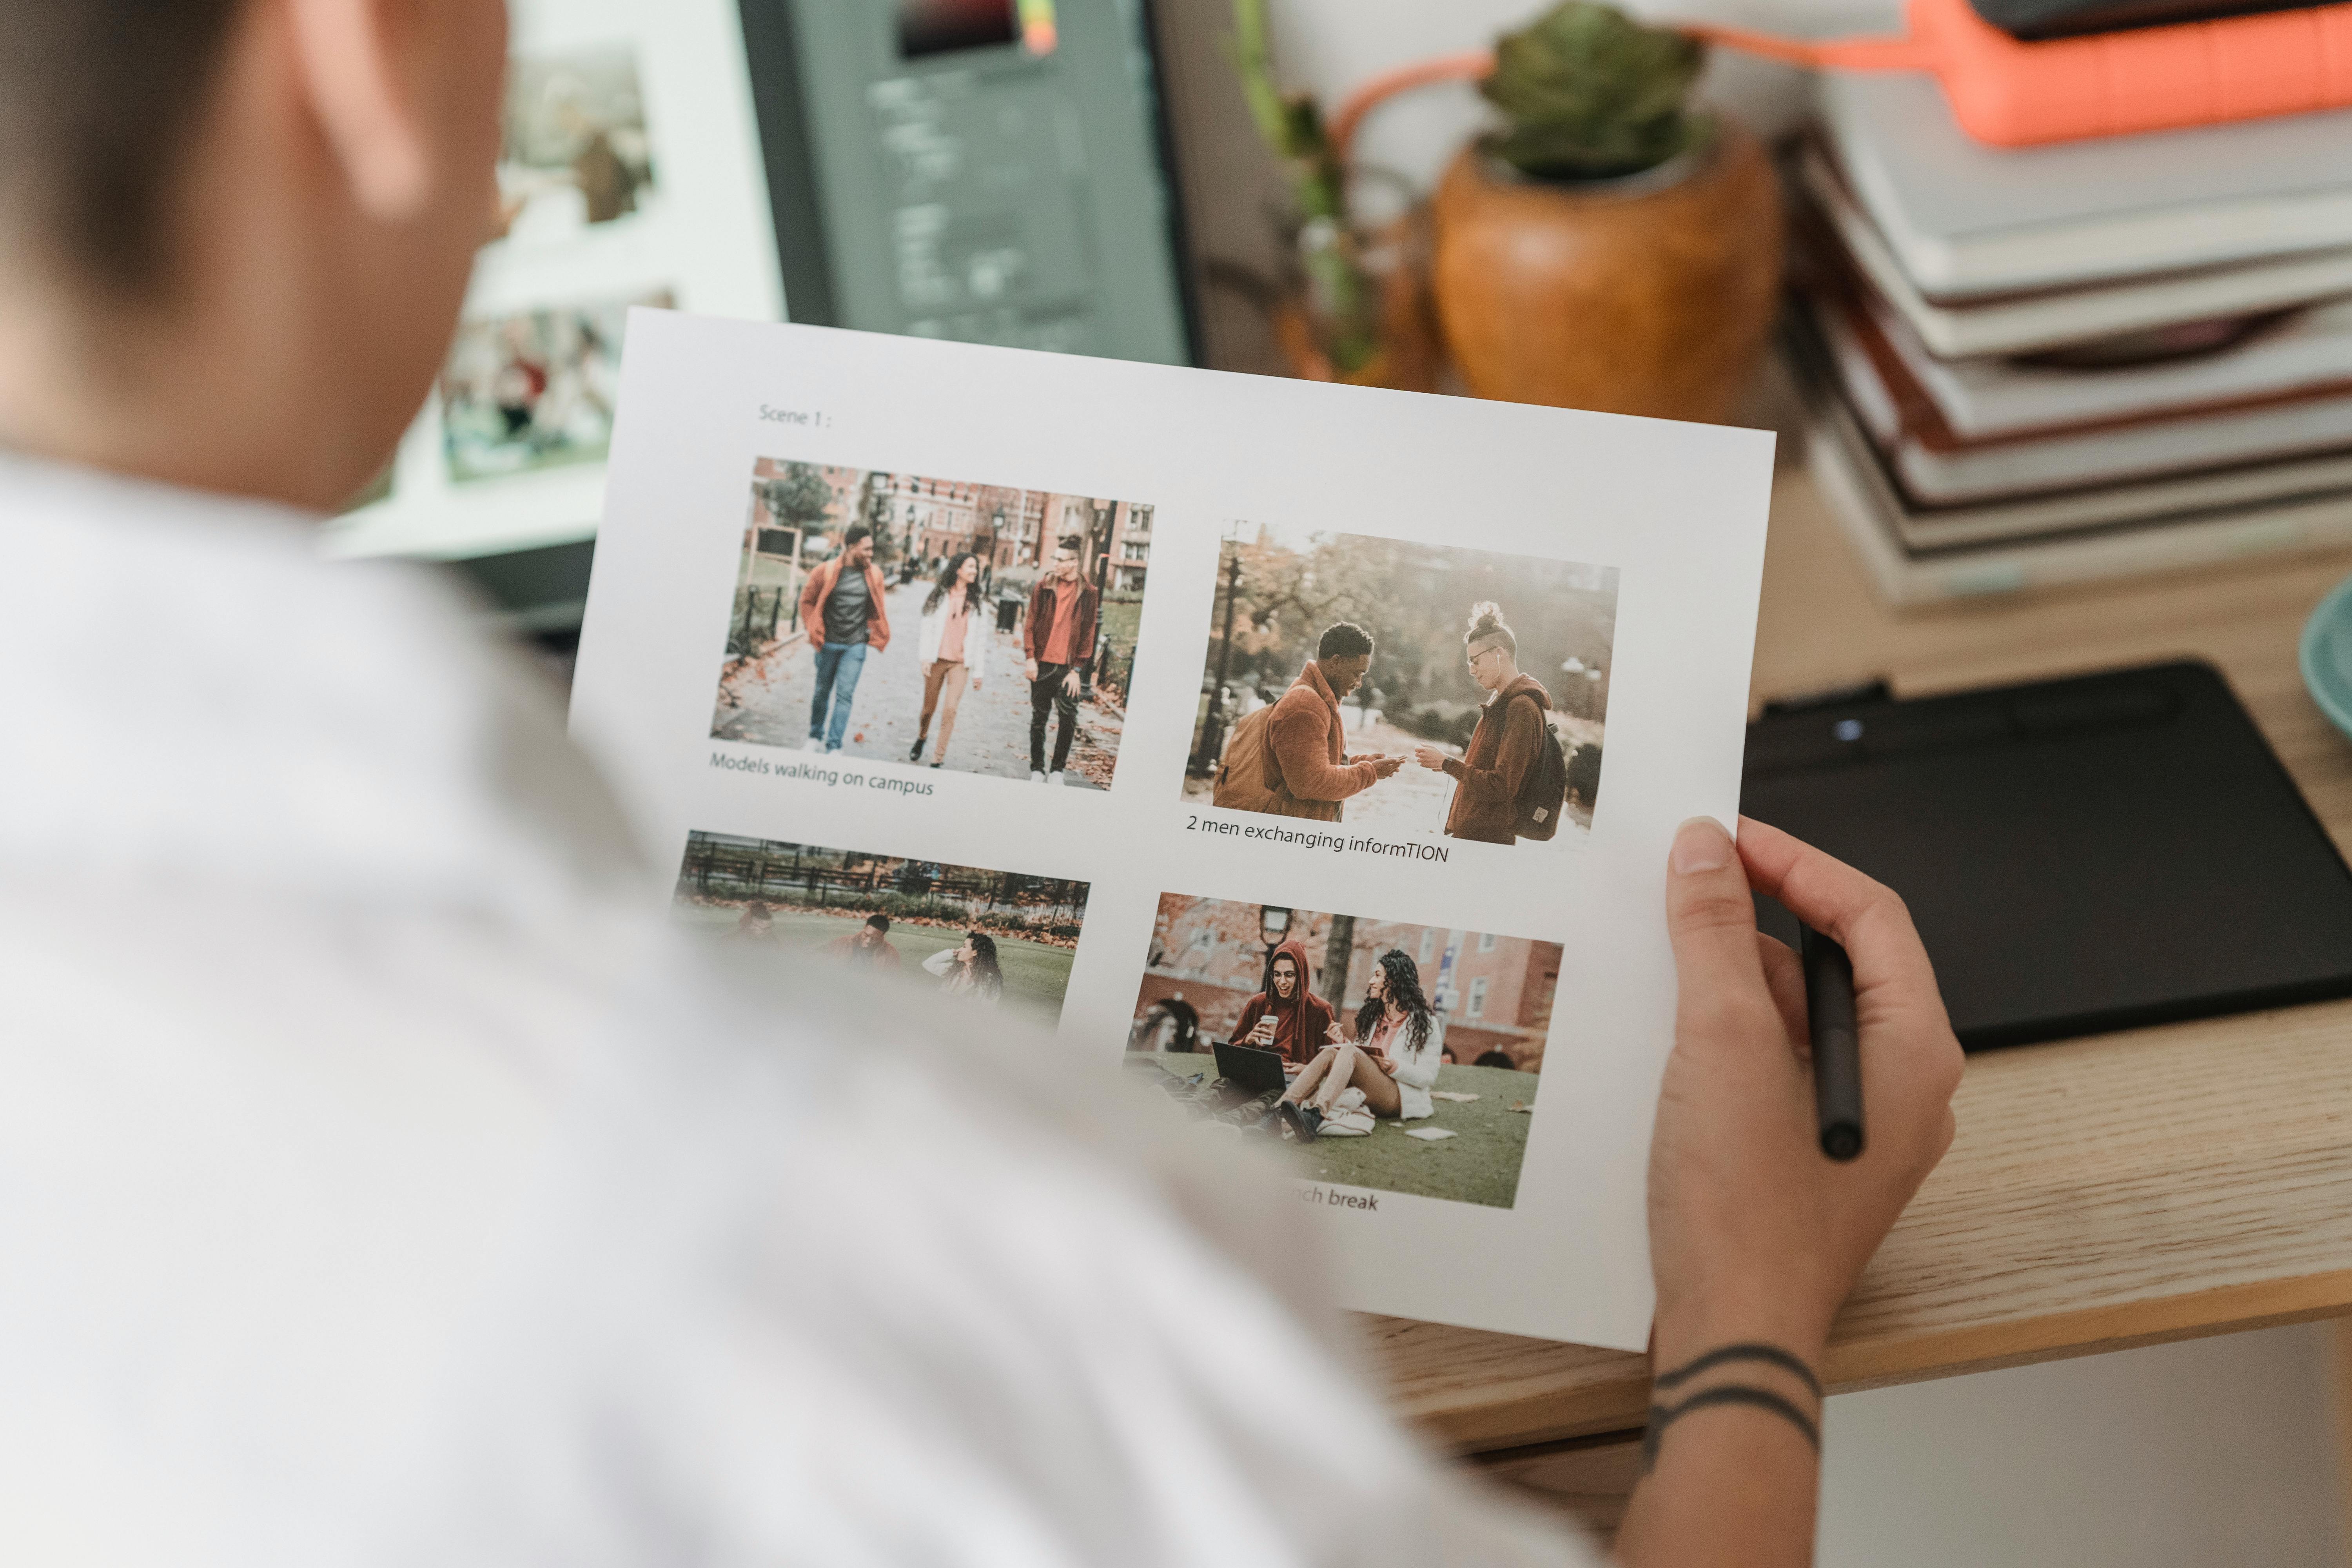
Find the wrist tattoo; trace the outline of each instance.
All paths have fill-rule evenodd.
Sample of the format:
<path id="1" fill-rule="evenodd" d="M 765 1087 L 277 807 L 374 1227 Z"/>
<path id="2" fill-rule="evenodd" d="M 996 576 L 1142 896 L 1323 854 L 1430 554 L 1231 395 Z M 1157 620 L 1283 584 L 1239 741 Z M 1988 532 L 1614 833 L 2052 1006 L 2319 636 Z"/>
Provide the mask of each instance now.
<path id="1" fill-rule="evenodd" d="M 1733 1384 L 1713 1386 L 1693 1394 L 1675 1405 L 1652 1405 L 1643 1439 L 1643 1473 L 1654 1469 L 1665 1429 L 1682 1416 L 1710 1406 L 1743 1406 L 1764 1410 L 1790 1423 L 1801 1433 L 1817 1455 L 1820 1449 L 1819 1429 L 1816 1422 L 1779 1393 L 1747 1384 Z"/>
<path id="2" fill-rule="evenodd" d="M 1736 1342 L 1709 1351 L 1673 1371 L 1653 1374 L 1654 1389 L 1670 1391 L 1697 1375 L 1723 1364 L 1742 1362 L 1757 1362 L 1777 1366 L 1801 1380 L 1817 1401 L 1823 1396 L 1823 1389 L 1816 1373 L 1801 1358 L 1778 1346 L 1761 1342 Z"/>

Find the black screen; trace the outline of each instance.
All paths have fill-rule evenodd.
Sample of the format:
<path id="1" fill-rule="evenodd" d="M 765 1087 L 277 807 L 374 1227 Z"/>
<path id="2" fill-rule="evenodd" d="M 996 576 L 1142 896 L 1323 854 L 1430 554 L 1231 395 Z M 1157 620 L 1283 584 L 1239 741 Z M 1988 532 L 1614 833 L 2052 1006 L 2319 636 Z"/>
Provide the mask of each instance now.
<path id="1" fill-rule="evenodd" d="M 1742 810 L 1814 844 L 1891 886 L 1910 906 L 1963 1044 L 1973 1049 L 2352 994 L 2352 873 L 2217 670 L 2184 661 L 2059 681 L 1908 701 L 1854 703 L 1765 718 L 1749 730 Z M 1795 922 L 1775 906 L 1759 908 L 1769 930 L 1793 943 Z"/>
<path id="2" fill-rule="evenodd" d="M 1194 358 L 1181 237 L 1147 8 L 1139 0 L 742 0 L 742 16 L 790 319 L 806 323 L 1169 363 Z"/>

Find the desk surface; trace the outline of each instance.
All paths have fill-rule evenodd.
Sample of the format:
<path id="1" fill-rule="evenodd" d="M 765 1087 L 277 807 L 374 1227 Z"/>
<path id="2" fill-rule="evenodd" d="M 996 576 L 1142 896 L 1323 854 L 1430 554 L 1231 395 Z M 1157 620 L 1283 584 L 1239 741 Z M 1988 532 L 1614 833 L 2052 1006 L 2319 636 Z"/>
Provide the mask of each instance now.
<path id="1" fill-rule="evenodd" d="M 1958 1140 L 1868 1270 L 1834 1331 L 1827 1371 L 1834 1388 L 1865 1387 L 2352 1311 L 2352 1001 L 2000 1051 L 1972 1058 L 1957 1100 Z M 1785 470 L 1776 486 L 1753 689 L 1757 700 L 1885 674 L 1905 696 L 2188 655 L 2209 658 L 2224 671 L 2340 846 L 2352 853 L 2352 749 L 2309 702 L 2295 669 L 2295 640 L 2305 616 L 2332 584 L 2352 572 L 2352 552 L 2305 556 L 1896 616 L 1874 597 L 1801 470 Z M 1458 1448 L 1486 1451 L 1640 1426 L 1647 1400 L 1646 1361 L 1638 1356 L 1391 1319 L 1370 1319 L 1373 1352 L 1402 1412 Z"/>

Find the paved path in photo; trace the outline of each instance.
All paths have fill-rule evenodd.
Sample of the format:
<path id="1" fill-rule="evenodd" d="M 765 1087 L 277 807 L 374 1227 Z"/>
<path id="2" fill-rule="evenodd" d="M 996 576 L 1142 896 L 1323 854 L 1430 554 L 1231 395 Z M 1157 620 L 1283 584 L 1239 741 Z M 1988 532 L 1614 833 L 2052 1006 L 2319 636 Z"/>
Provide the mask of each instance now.
<path id="1" fill-rule="evenodd" d="M 889 589 L 885 599 L 893 636 L 880 655 L 869 654 L 856 695 L 841 755 L 908 765 L 921 711 L 923 679 L 919 658 L 921 610 L 930 584 L 920 582 Z M 1025 780 L 1029 773 L 1030 698 L 1019 637 L 993 631 L 992 606 L 985 636 L 990 638 L 989 677 L 978 690 L 966 689 L 944 769 Z M 721 700 L 714 721 L 713 738 L 799 749 L 807 739 L 815 678 L 814 656 L 804 642 L 793 641 L 748 666 L 727 687 L 740 706 Z M 1067 787 L 1108 788 L 1122 724 L 1121 716 L 1089 701 L 1079 704 L 1080 732 L 1068 769 Z M 1045 760 L 1050 763 L 1056 721 L 1049 720 Z M 927 742 L 922 762 L 929 763 L 933 749 Z"/>
<path id="2" fill-rule="evenodd" d="M 1412 758 L 1416 748 L 1431 742 L 1378 720 L 1347 731 L 1350 756 L 1382 754 L 1407 758 L 1397 773 L 1345 801 L 1341 826 L 1352 834 L 1368 833 L 1383 837 L 1442 837 L 1457 784 L 1448 773 L 1423 768 Z M 1213 795 L 1211 780 L 1188 777 L 1183 790 L 1187 798 L 1208 804 Z M 1591 812 L 1578 803 L 1570 804 L 1567 819 L 1578 829 L 1590 829 Z M 1580 834 L 1564 831 L 1548 844 L 1523 840 L 1530 848 L 1573 842 Z M 1450 754 L 1459 754 L 1454 749 L 1440 747 Z"/>

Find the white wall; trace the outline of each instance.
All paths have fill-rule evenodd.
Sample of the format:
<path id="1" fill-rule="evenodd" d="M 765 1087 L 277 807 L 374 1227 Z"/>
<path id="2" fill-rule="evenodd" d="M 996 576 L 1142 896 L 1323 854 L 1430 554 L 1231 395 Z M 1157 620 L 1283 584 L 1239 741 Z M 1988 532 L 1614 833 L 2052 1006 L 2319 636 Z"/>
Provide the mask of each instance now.
<path id="1" fill-rule="evenodd" d="M 1827 1422 L 1819 1568 L 2315 1568 L 2345 1563 L 2326 1325 L 2310 1325 L 2172 1344 L 1832 1399 Z"/>
<path id="2" fill-rule="evenodd" d="M 1543 10 L 1541 0 L 1272 0 L 1278 62 L 1286 84 L 1311 89 L 1331 109 L 1354 87 L 1381 70 L 1427 58 L 1479 47 Z M 1387 105 L 1369 122 L 1360 149 L 1364 161 L 1397 170 L 1424 187 L 1480 121 L 1480 103 L 1465 85 L 1428 88 Z M 1706 20 L 1806 37 L 1897 29 L 1898 0 L 1699 0 L 1679 6 L 1659 0 L 1631 0 L 1626 8 L 1641 16 Z M 1719 52 L 1703 89 L 1708 97 L 1761 129 L 1773 132 L 1792 122 L 1801 107 L 1801 72 Z"/>

